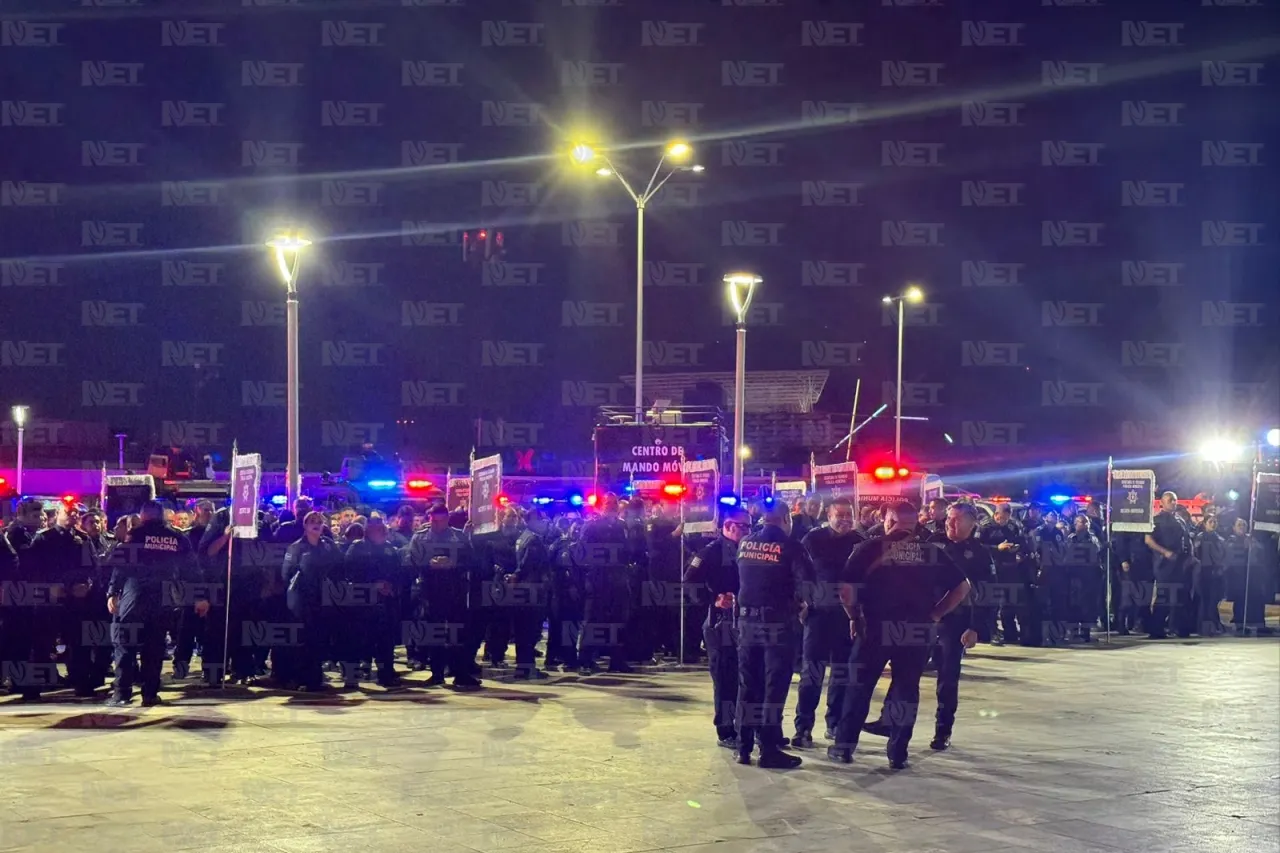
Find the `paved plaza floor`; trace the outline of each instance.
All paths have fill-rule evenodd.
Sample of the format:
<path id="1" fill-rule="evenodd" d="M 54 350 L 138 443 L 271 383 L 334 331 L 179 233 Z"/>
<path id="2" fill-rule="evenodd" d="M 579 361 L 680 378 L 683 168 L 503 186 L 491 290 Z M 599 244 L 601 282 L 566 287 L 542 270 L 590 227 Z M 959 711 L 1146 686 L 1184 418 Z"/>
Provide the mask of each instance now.
<path id="1" fill-rule="evenodd" d="M 699 671 L 591 677 L 561 676 L 531 687 L 488 682 L 480 693 L 459 694 L 443 688 L 303 698 L 232 690 L 222 700 L 194 688 L 166 690 L 167 707 L 113 710 L 69 701 L 26 705 L 0 699 L 0 851 L 117 851 L 471 853 L 627 853 L 633 851 L 948 853 L 1170 851 L 1275 851 L 1280 848 L 1280 643 L 1262 638 L 1126 644 L 1100 649 L 979 648 L 967 663 L 954 748 L 931 753 L 932 678 L 909 769 L 889 771 L 880 740 L 867 736 L 853 766 L 830 764 L 810 750 L 802 768 L 787 773 L 740 766 L 713 742 L 708 677 Z"/>

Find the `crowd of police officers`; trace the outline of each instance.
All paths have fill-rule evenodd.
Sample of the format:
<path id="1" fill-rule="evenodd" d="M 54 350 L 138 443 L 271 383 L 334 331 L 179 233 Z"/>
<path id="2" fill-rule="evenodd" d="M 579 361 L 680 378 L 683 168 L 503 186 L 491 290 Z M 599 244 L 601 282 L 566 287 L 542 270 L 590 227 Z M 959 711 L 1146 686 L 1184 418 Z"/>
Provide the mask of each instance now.
<path id="1" fill-rule="evenodd" d="M 0 541 L 0 655 L 8 688 L 29 701 L 61 688 L 92 697 L 114 675 L 108 704 L 128 705 L 136 686 L 144 706 L 159 703 L 163 661 L 171 656 L 175 679 L 187 679 L 198 647 L 204 684 L 256 684 L 308 691 L 328 690 L 326 668 L 349 690 L 366 680 L 396 689 L 395 649 L 403 644 L 409 668 L 430 671 L 426 686 L 480 687 L 478 660 L 514 679 L 545 679 L 547 669 L 624 672 L 662 655 L 695 661 L 704 648 L 713 686 L 716 739 L 746 763 L 785 769 L 801 762 L 785 748 L 811 749 L 825 681 L 824 731 L 830 759 L 848 763 L 863 733 L 887 737 L 890 766 L 904 767 L 918 707 L 921 675 L 930 666 L 937 670 L 937 711 L 931 748 L 945 750 L 953 733 L 963 653 L 978 641 L 1032 645 L 1090 642 L 1095 625 L 1111 623 L 1121 635 L 1142 629 L 1154 638 L 1222 633 L 1217 602 L 1232 600 L 1236 630 L 1266 631 L 1263 614 L 1276 548 L 1249 533 L 1245 520 L 1229 518 L 1225 536 L 1212 509 L 1195 525 L 1172 493 L 1165 493 L 1153 533 L 1114 536 L 1113 610 L 1107 613 L 1101 513 L 1096 505 L 1060 514 L 1032 504 L 1019 519 L 1003 504 L 986 520 L 972 503 L 935 500 L 919 512 L 909 503 L 857 508 L 847 499 L 725 508 L 717 535 L 690 543 L 670 505 L 606 496 L 588 519 L 508 506 L 499 511 L 500 530 L 481 535 L 441 504 L 420 519 L 409 506 L 389 519 L 375 512 L 337 529 L 303 497 L 279 525 L 260 514 L 257 539 L 232 539 L 229 511 L 201 501 L 187 530 L 171 527 L 160 504 L 151 502 L 106 533 L 101 514 L 64 504 L 47 520 L 38 501 L 24 501 Z M 867 723 L 873 690 L 887 664 L 893 677 L 878 719 Z M 796 669 L 800 674 L 791 738 L 784 736 L 784 711 Z"/>

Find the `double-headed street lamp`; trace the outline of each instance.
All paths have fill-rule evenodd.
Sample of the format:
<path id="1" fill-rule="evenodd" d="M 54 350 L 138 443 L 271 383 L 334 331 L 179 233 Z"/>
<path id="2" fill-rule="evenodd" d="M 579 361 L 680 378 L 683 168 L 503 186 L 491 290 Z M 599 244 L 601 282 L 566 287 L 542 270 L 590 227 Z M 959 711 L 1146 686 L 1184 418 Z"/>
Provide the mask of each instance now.
<path id="1" fill-rule="evenodd" d="M 638 193 L 617 169 L 604 151 L 590 144 L 581 142 L 573 144 L 569 152 L 571 161 L 578 166 L 597 164 L 596 174 L 602 177 L 615 177 L 636 205 L 637 211 L 635 383 L 635 420 L 638 425 L 644 421 L 643 364 L 644 213 L 647 205 L 670 178 L 678 171 L 701 172 L 704 168 L 699 165 L 682 165 L 692 157 L 693 149 L 687 142 L 676 141 L 666 146 L 644 190 Z"/>
<path id="2" fill-rule="evenodd" d="M 890 305 L 896 302 L 898 307 L 896 390 L 895 445 L 895 464 L 901 464 L 901 432 L 902 416 L 904 340 L 905 316 L 905 306 L 906 302 L 919 303 L 925 298 L 923 292 L 919 287 L 911 285 L 899 296 L 884 296 L 882 300 L 884 304 Z"/>
<path id="3" fill-rule="evenodd" d="M 724 276 L 728 297 L 736 316 L 736 349 L 733 470 L 733 493 L 741 498 L 743 485 L 744 463 L 750 451 L 744 444 L 745 412 L 745 377 L 746 319 L 756 286 L 763 282 L 760 276 L 746 272 L 735 272 Z"/>
<path id="4" fill-rule="evenodd" d="M 16 455 L 16 478 L 15 489 L 20 498 L 23 494 L 24 448 L 24 436 L 25 424 L 28 418 L 29 408 L 23 405 L 13 405 L 11 412 L 12 418 L 17 430 Z"/>
<path id="5" fill-rule="evenodd" d="M 299 324 L 297 280 L 302 250 L 312 243 L 295 232 L 281 232 L 265 244 L 273 251 L 275 263 L 286 287 L 287 363 L 287 435 L 286 504 L 291 510 L 301 491 L 299 436 Z"/>

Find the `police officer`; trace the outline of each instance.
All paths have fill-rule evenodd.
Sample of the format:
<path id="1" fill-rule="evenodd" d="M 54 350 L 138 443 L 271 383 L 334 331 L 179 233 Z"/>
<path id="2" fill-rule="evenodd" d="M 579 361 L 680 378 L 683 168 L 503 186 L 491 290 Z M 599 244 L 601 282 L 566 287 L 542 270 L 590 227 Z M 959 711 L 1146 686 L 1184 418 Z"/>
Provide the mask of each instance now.
<path id="1" fill-rule="evenodd" d="M 886 663 L 892 665 L 893 679 L 890 690 L 895 700 L 888 715 L 890 724 L 888 755 L 891 768 L 900 769 L 907 764 L 907 751 L 919 703 L 919 684 L 939 622 L 968 596 L 971 586 L 961 570 L 946 556 L 940 544 L 918 541 L 916 509 L 905 501 L 887 508 L 885 516 L 886 536 L 859 545 L 850 556 L 841 585 L 841 599 L 851 619 L 851 632 L 856 636 L 853 683 L 846 697 L 836 734 L 836 743 L 828 748 L 828 759 L 850 763 L 869 709 L 872 694 Z M 938 588 L 948 590 L 939 600 Z"/>
<path id="2" fill-rule="evenodd" d="M 476 676 L 475 648 L 480 640 L 472 638 L 482 629 L 476 623 L 470 604 L 480 600 L 479 568 L 469 537 L 463 531 L 450 526 L 450 513 L 444 504 L 435 504 L 428 511 L 428 527 L 414 534 L 404 558 L 414 577 L 416 611 L 413 620 L 404 622 L 405 644 L 419 646 L 425 651 L 432 673 L 426 684 L 432 686 L 444 685 L 447 671 L 452 675 L 454 688 L 473 689 L 482 684 Z"/>
<path id="3" fill-rule="evenodd" d="M 399 687 L 400 681 L 394 670 L 393 658 L 400 618 L 401 555 L 389 540 L 390 532 L 382 515 L 372 515 L 363 538 L 349 546 L 344 559 L 344 581 L 348 588 L 343 596 L 339 643 L 343 652 L 339 657 L 345 688 L 355 684 L 361 662 L 369 658 L 377 664 L 377 684 L 386 688 Z"/>
<path id="4" fill-rule="evenodd" d="M 580 568 L 577 564 L 579 522 L 548 546 L 551 572 L 551 597 L 545 665 L 548 670 L 562 665 L 566 671 L 578 669 L 578 628 L 582 620 L 582 594 L 580 582 Z"/>
<path id="5" fill-rule="evenodd" d="M 1155 517 L 1153 531 L 1145 535 L 1145 544 L 1154 554 L 1154 571 L 1156 590 L 1150 628 L 1149 639 L 1166 639 L 1171 630 L 1181 637 L 1190 636 L 1193 616 L 1190 605 L 1188 559 L 1191 550 L 1189 531 L 1177 513 L 1178 501 L 1176 493 L 1167 490 L 1161 497 L 1161 510 Z"/>
<path id="6" fill-rule="evenodd" d="M 691 560 L 682 577 L 685 584 L 699 584 L 706 595 L 707 610 L 702 629 L 713 687 L 714 714 L 713 719 L 719 746 L 737 751 L 739 744 L 735 721 L 739 682 L 736 621 L 735 617 L 736 599 L 740 586 L 736 561 L 738 545 L 751 528 L 750 516 L 741 506 L 726 511 L 718 539 L 704 546 Z"/>
<path id="7" fill-rule="evenodd" d="M 149 500 L 140 508 L 140 524 L 129 533 L 128 541 L 113 550 L 106 603 L 112 617 L 111 637 L 114 648 L 115 680 L 112 693 L 106 704 L 116 707 L 129 705 L 134 683 L 139 682 L 144 708 L 158 704 L 167 629 L 173 621 L 183 597 L 184 582 L 194 580 L 196 573 L 195 553 L 188 536 L 165 522 L 162 504 Z"/>
<path id="8" fill-rule="evenodd" d="M 611 493 L 602 500 L 600 514 L 586 523 L 583 529 L 581 555 L 585 566 L 583 574 L 585 604 L 580 659 L 584 676 L 598 671 L 597 659 L 601 653 L 609 654 L 609 672 L 626 673 L 633 671 L 625 659 L 626 640 L 625 627 L 629 618 L 634 561 L 632 552 L 633 540 L 625 524 L 619 517 L 619 502 L 617 496 Z"/>
<path id="9" fill-rule="evenodd" d="M 77 528 L 81 508 L 63 503 L 57 509 L 54 524 L 36 534 L 27 553 L 34 567 L 36 577 L 52 585 L 51 590 L 59 603 L 57 629 L 67 649 L 67 678 L 78 697 L 91 697 L 95 691 L 94 642 L 85 629 L 90 624 L 99 624 L 103 607 L 101 602 L 103 582 L 97 560 L 89 541 Z M 105 654 L 105 648 L 97 650 Z"/>
<path id="10" fill-rule="evenodd" d="M 992 554 L 995 565 L 999 632 L 998 644 L 1018 643 L 1024 634 L 1029 641 L 1037 634 L 1030 625 L 1032 588 L 1031 583 L 1031 569 L 1033 565 L 1021 527 L 1013 518 L 1010 506 L 1006 502 L 996 505 L 991 523 L 980 530 L 980 540 Z"/>
<path id="11" fill-rule="evenodd" d="M 31 548 L 43 522 L 43 509 L 40 500 L 26 499 L 19 502 L 14 520 L 4 531 L 6 554 L 12 553 L 13 561 L 5 560 L 4 574 L 0 579 L 0 661 L 10 663 L 0 677 L 11 682 L 11 690 L 21 695 L 24 701 L 38 701 L 41 692 L 56 689 L 58 682 L 56 666 L 50 659 L 55 646 L 57 601 L 48 582 L 37 569 L 36 560 L 31 557 Z"/>
<path id="12" fill-rule="evenodd" d="M 515 543 L 515 570 L 502 580 L 516 654 L 516 679 L 547 679 L 547 674 L 536 667 L 536 647 L 542 633 L 542 626 L 549 608 L 548 596 L 550 575 L 549 557 L 544 540 L 547 524 L 545 515 L 534 507 L 520 522 Z"/>
<path id="13" fill-rule="evenodd" d="M 934 498 L 929 501 L 927 508 L 928 519 L 920 526 L 919 537 L 926 540 L 934 537 L 945 537 L 947 515 L 949 506 L 947 501 L 942 498 Z"/>
<path id="14" fill-rule="evenodd" d="M 801 758 L 783 751 L 782 717 L 793 671 L 796 621 L 798 612 L 804 619 L 804 585 L 812 570 L 807 553 L 792 537 L 792 517 L 783 502 L 767 502 L 763 508 L 761 528 L 741 539 L 737 558 L 740 586 L 737 602 L 739 641 L 739 682 L 736 720 L 739 739 L 739 763 L 749 764 L 753 746 L 759 742 L 761 767 L 787 769 L 800 765 Z"/>
<path id="15" fill-rule="evenodd" d="M 929 537 L 928 541 L 942 545 L 946 555 L 968 577 L 972 591 L 963 604 L 941 619 L 933 656 L 937 664 L 936 698 L 937 702 L 935 733 L 929 746 L 939 752 L 949 748 L 958 705 L 961 664 L 965 650 L 973 648 L 978 641 L 985 611 L 982 600 L 994 576 L 993 560 L 990 552 L 976 537 L 978 521 L 977 510 L 970 503 L 955 503 L 948 508 L 944 534 Z M 891 729 L 891 713 L 898 698 L 891 687 L 879 720 L 864 726 L 864 732 L 885 737 L 889 736 Z M 934 590 L 939 596 L 948 590 Z"/>
<path id="16" fill-rule="evenodd" d="M 806 579 L 806 616 L 802 631 L 803 666 L 797 700 L 793 746 L 804 749 L 813 746 L 812 732 L 827 667 L 831 667 L 832 673 L 828 688 L 825 723 L 827 737 L 832 738 L 849 680 L 847 667 L 852 646 L 848 617 L 840 604 L 838 587 L 841 574 L 854 547 L 866 540 L 854 530 L 854 512 L 852 502 L 846 497 L 836 497 L 827 506 L 827 525 L 813 529 L 805 536 L 802 543 L 811 559 L 813 575 Z"/>
<path id="17" fill-rule="evenodd" d="M 325 688 L 322 664 L 329 652 L 332 622 L 324 605 L 324 592 L 327 582 L 340 576 L 343 556 L 334 541 L 323 536 L 327 524 L 324 514 L 312 511 L 303 518 L 303 537 L 290 545 L 285 555 L 281 573 L 286 589 L 286 601 L 296 629 L 288 657 L 292 659 L 289 669 L 291 677 L 302 690 L 315 692 Z"/>

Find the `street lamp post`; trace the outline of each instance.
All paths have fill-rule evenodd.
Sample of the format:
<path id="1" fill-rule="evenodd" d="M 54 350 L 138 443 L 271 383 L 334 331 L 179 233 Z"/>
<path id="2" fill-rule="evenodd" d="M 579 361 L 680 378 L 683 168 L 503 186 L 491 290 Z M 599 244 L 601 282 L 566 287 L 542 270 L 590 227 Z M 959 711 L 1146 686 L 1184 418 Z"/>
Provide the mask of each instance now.
<path id="1" fill-rule="evenodd" d="M 606 154 L 590 144 L 580 143 L 573 145 L 570 151 L 570 158 L 576 165 L 583 166 L 599 161 L 604 164 L 595 170 L 600 177 L 615 177 L 636 205 L 637 213 L 635 381 L 635 420 L 638 425 L 644 419 L 643 374 L 644 335 L 643 328 L 644 251 L 644 215 L 646 207 L 666 182 L 678 171 L 702 172 L 702 165 L 676 166 L 659 179 L 668 162 L 680 163 L 689 160 L 694 150 L 686 142 L 672 142 L 666 146 L 643 192 L 637 192 L 617 169 Z"/>
<path id="2" fill-rule="evenodd" d="M 21 405 L 14 405 L 11 411 L 13 421 L 17 429 L 16 458 L 16 482 L 15 487 L 19 497 L 23 496 L 24 452 L 24 437 L 25 425 L 29 410 L 27 406 Z"/>
<path id="3" fill-rule="evenodd" d="M 752 273 L 736 272 L 724 276 L 730 302 L 736 314 L 736 348 L 733 465 L 733 491 L 740 499 L 742 495 L 744 467 L 747 452 L 744 442 L 745 414 L 745 354 L 746 350 L 747 314 L 756 286 L 762 282 L 762 278 Z"/>
<path id="4" fill-rule="evenodd" d="M 268 241 L 267 246 L 273 250 L 276 265 L 286 287 L 287 363 L 287 430 L 286 505 L 291 509 L 300 493 L 299 404 L 299 328 L 297 278 L 302 250 L 312 244 L 294 231 L 280 234 Z"/>
<path id="5" fill-rule="evenodd" d="M 919 287 L 913 285 L 908 287 L 901 295 L 895 297 L 886 295 L 882 301 L 886 304 L 898 303 L 897 340 L 896 391 L 895 438 L 895 464 L 901 465 L 901 438 L 903 379 L 905 311 L 906 302 L 918 303 L 923 300 L 923 293 Z"/>

